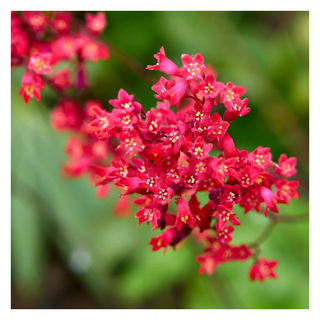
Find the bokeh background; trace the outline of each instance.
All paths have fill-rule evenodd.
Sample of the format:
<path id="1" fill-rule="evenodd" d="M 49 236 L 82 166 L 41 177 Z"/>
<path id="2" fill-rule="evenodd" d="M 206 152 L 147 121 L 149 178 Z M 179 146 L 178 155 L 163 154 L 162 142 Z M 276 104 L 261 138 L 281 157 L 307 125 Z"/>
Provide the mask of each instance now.
<path id="1" fill-rule="evenodd" d="M 294 223 L 279 223 L 262 246 L 262 255 L 269 259 L 279 259 L 278 280 L 267 279 L 264 283 L 250 282 L 247 276 L 251 261 L 229 263 L 221 266 L 210 276 L 197 274 L 198 266 L 194 257 L 202 252 L 203 246 L 189 237 L 182 247 L 176 250 L 152 252 L 148 243 L 150 238 L 159 234 L 146 224 L 137 227 L 137 218 L 116 218 L 112 212 L 119 192 L 114 190 L 103 200 L 95 199 L 95 188 L 88 184 L 87 176 L 76 180 L 62 179 L 59 166 L 66 160 L 64 148 L 68 135 L 55 133 L 50 126 L 49 111 L 56 105 L 58 98 L 48 87 L 43 91 L 41 103 L 33 100 L 26 106 L 18 96 L 23 70 L 18 68 L 11 73 L 11 187 L 12 308 L 221 308 L 309 308 L 309 221 Z M 280 214 L 289 216 L 309 212 L 309 12 L 118 12 L 106 12 L 108 24 L 102 36 L 109 46 L 111 55 L 109 60 L 89 64 L 88 73 L 91 86 L 84 97 L 101 101 L 109 109 L 108 100 L 116 98 L 120 88 L 124 89 L 147 109 L 155 106 L 156 101 L 150 88 L 160 77 L 160 73 L 144 69 L 149 64 L 155 64 L 154 54 L 163 46 L 169 58 L 181 67 L 181 54 L 201 53 L 205 61 L 217 71 L 219 81 L 232 83 L 246 87 L 251 112 L 231 124 L 229 131 L 239 149 L 254 150 L 257 146 L 270 147 L 276 161 L 282 152 L 298 158 L 298 174 L 294 177 L 300 181 L 300 199 L 291 201 L 290 206 L 280 205 Z M 252 242 L 266 227 L 268 222 L 261 213 L 251 212 L 246 216 L 238 212 L 242 225 L 234 231 L 234 244 Z M 84 12 L 76 12 L 78 18 L 83 19 Z"/>

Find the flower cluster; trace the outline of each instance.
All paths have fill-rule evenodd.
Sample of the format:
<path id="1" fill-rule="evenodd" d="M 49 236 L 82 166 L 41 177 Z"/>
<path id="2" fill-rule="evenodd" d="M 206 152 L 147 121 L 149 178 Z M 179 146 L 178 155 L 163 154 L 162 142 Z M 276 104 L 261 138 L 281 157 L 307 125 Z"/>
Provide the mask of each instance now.
<path id="1" fill-rule="evenodd" d="M 163 47 L 155 56 L 158 64 L 146 67 L 150 70 L 158 70 L 170 76 L 169 78 L 161 77 L 152 88 L 158 101 L 156 107 L 146 112 L 140 103 L 134 100 L 134 96 L 121 89 L 117 98 L 108 102 L 114 107 L 110 113 L 97 104 L 91 110 L 93 119 L 91 123 L 97 138 L 102 142 L 108 143 L 110 139 L 117 141 L 116 151 L 122 152 L 120 156 L 113 159 L 110 166 L 92 165 L 93 172 L 101 176 L 96 186 L 105 186 L 112 182 L 123 190 L 120 197 L 135 194 L 140 196 L 133 201 L 141 208 L 135 214 L 139 224 L 146 222 L 150 224 L 153 230 L 158 229 L 164 230 L 160 235 L 151 239 L 150 243 L 153 251 L 174 247 L 194 231 L 211 232 L 212 236 L 206 238 L 208 245 L 203 254 L 196 257 L 196 261 L 200 263 L 199 273 L 211 274 L 219 264 L 234 261 L 243 261 L 253 256 L 252 248 L 247 245 L 231 245 L 233 230 L 241 224 L 239 216 L 234 210 L 234 204 L 238 204 L 247 213 L 254 210 L 268 216 L 268 211 L 279 213 L 278 204 L 288 204 L 290 199 L 300 197 L 297 188 L 300 182 L 287 180 L 295 173 L 296 159 L 281 155 L 277 163 L 273 162 L 269 148 L 259 147 L 252 151 L 238 149 L 227 131 L 231 122 L 249 112 L 248 99 L 243 97 L 247 89 L 229 82 L 225 84 L 217 81 L 215 76 L 205 64 L 201 53 L 193 56 L 183 54 L 181 68 L 165 56 Z M 275 277 L 273 270 L 277 263 L 260 258 L 250 271 L 250 279 L 262 281 L 266 277 Z M 199 201 L 199 192 L 205 193 L 207 201 L 202 207 Z M 172 106 L 181 107 L 177 112 L 173 112 Z"/>
<path id="2" fill-rule="evenodd" d="M 11 67 L 25 67 L 26 71 L 23 76 L 21 89 L 19 93 L 27 104 L 31 97 L 40 100 L 40 92 L 44 87 L 45 82 L 52 87 L 59 96 L 63 97 L 51 112 L 51 124 L 55 131 L 70 133 L 65 149 L 68 160 L 61 168 L 64 177 L 77 178 L 89 173 L 89 182 L 95 183 L 96 178 L 90 169 L 92 164 L 107 165 L 107 158 L 113 158 L 114 148 L 98 139 L 89 123 L 93 120 L 92 108 L 97 105 L 102 108 L 102 104 L 97 101 L 86 101 L 83 106 L 72 98 L 72 94 L 66 94 L 67 90 L 73 90 L 86 89 L 88 85 L 86 78 L 86 60 L 96 61 L 109 58 L 109 54 L 105 45 L 97 40 L 97 36 L 103 31 L 107 24 L 105 14 L 100 12 L 96 14 L 86 13 L 84 24 L 70 12 L 41 12 L 30 11 L 26 12 L 11 12 Z M 102 186 L 97 189 L 96 194 L 98 198 L 105 197 L 109 191 L 109 186 Z M 53 73 L 52 69 L 61 62 L 69 62 L 69 68 L 61 68 Z M 73 78 L 70 70 L 74 70 Z"/>
<path id="3" fill-rule="evenodd" d="M 90 183 L 93 184 L 97 181 L 97 177 L 92 170 L 92 165 L 107 165 L 111 159 L 119 156 L 119 152 L 116 152 L 114 147 L 111 143 L 100 140 L 95 133 L 94 129 L 90 124 L 95 118 L 96 114 L 94 111 L 96 108 L 103 109 L 102 102 L 89 100 L 84 103 L 84 108 L 72 100 L 66 99 L 62 99 L 58 104 L 51 112 L 51 125 L 54 130 L 60 133 L 66 133 L 70 134 L 65 147 L 65 152 L 68 158 L 65 164 L 61 166 L 62 175 L 66 178 L 79 178 L 88 173 Z M 97 187 L 96 196 L 103 199 L 109 193 L 110 189 L 109 185 Z"/>
<path id="4" fill-rule="evenodd" d="M 97 40 L 97 36 L 103 31 L 106 25 L 106 19 L 104 13 L 98 13 L 95 15 L 88 13 L 85 15 L 86 23 L 82 24 L 69 12 L 55 12 L 25 11 L 21 12 L 11 12 L 11 67 L 25 66 L 26 70 L 22 78 L 22 85 L 19 93 L 27 104 L 32 97 L 40 101 L 45 80 L 57 90 L 61 91 L 73 85 L 78 89 L 86 87 L 86 71 L 85 62 L 88 60 L 96 61 L 109 58 L 109 53 L 105 45 L 101 43 Z M 45 79 L 45 75 L 52 73 L 52 68 L 63 61 L 67 61 L 74 67 L 65 69 L 61 69 Z M 72 76 L 68 70 L 75 69 L 75 74 Z"/>

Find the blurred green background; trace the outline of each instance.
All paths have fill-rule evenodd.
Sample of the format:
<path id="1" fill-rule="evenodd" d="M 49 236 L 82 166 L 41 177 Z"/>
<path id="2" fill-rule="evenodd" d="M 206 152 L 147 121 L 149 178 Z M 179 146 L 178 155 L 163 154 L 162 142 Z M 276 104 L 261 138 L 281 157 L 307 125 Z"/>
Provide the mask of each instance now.
<path id="1" fill-rule="evenodd" d="M 251 261 L 230 263 L 220 266 L 211 277 L 196 274 L 199 266 L 194 257 L 202 252 L 203 247 L 190 237 L 178 251 L 168 250 L 164 256 L 162 251 L 152 252 L 148 243 L 150 238 L 159 234 L 158 230 L 152 232 L 150 226 L 145 224 L 138 227 L 136 218 L 117 218 L 113 216 L 113 208 L 119 192 L 113 190 L 106 199 L 99 200 L 94 197 L 95 188 L 89 185 L 86 177 L 76 180 L 66 180 L 61 177 L 60 166 L 65 160 L 64 147 L 68 134 L 57 134 L 49 126 L 49 112 L 55 105 L 58 99 L 48 87 L 44 90 L 41 103 L 33 100 L 26 106 L 18 95 L 23 69 L 13 70 L 11 81 L 11 151 L 12 193 L 11 203 L 12 293 L 12 308 L 249 308 L 309 308 L 309 222 L 278 224 L 270 236 L 262 245 L 262 255 L 268 259 L 279 259 L 278 280 L 267 279 L 264 283 L 250 282 L 247 276 Z M 206 64 L 210 64 L 218 73 L 218 81 L 229 82 L 246 87 L 251 112 L 231 124 L 229 131 L 239 149 L 248 149 L 251 153 L 257 146 L 270 147 L 276 161 L 282 152 L 298 158 L 298 175 L 293 178 L 300 180 L 300 199 L 291 201 L 290 206 L 279 205 L 280 215 L 309 213 L 308 189 L 309 185 L 309 12 L 106 12 L 108 24 L 102 36 L 110 46 L 111 58 L 107 61 L 89 63 L 88 75 L 92 85 L 84 98 L 99 100 L 109 109 L 108 100 L 115 98 L 122 87 L 147 109 L 155 106 L 156 101 L 150 88 L 160 77 L 161 73 L 144 70 L 147 65 L 157 63 L 153 56 L 163 45 L 169 58 L 181 67 L 181 54 L 202 53 Z M 247 215 L 237 210 L 242 226 L 234 231 L 234 244 L 252 242 L 269 223 L 262 214 L 251 212 Z M 77 12 L 78 17 L 83 19 L 84 12 Z"/>

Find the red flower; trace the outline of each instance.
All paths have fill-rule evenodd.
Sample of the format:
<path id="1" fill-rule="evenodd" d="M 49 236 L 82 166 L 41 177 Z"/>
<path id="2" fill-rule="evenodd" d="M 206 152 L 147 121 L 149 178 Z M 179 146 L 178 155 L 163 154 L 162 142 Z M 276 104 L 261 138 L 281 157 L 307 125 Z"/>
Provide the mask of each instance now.
<path id="1" fill-rule="evenodd" d="M 71 84 L 70 74 L 68 69 L 61 69 L 49 77 L 48 78 L 49 82 L 58 90 L 60 90 L 62 91 L 70 86 Z"/>
<path id="2" fill-rule="evenodd" d="M 239 203 L 240 199 L 240 186 L 238 185 L 233 185 L 235 186 L 229 185 L 224 185 L 223 188 L 223 193 L 221 196 L 221 201 L 224 202 L 235 203 L 235 204 Z"/>
<path id="3" fill-rule="evenodd" d="M 100 60 L 105 60 L 109 59 L 109 52 L 105 45 L 94 40 L 89 38 L 85 38 L 82 45 L 80 47 L 79 52 L 79 56 L 81 60 L 85 60 L 87 59 L 96 62 Z"/>
<path id="4" fill-rule="evenodd" d="M 142 140 L 140 136 L 136 130 L 133 130 L 133 131 L 125 133 L 118 133 L 117 137 L 121 143 L 116 149 L 117 150 L 125 151 L 125 152 L 130 154 L 132 156 L 138 153 L 143 150 L 144 146 Z"/>
<path id="5" fill-rule="evenodd" d="M 248 159 L 251 165 L 261 170 L 265 169 L 265 167 L 273 166 L 273 162 L 271 161 L 272 157 L 271 153 L 270 152 L 270 148 L 264 148 L 260 146 L 256 149 L 256 150 L 248 155 Z"/>
<path id="6" fill-rule="evenodd" d="M 216 139 L 218 140 L 222 140 L 226 133 L 229 126 L 229 122 L 222 121 L 221 115 L 220 117 L 219 113 L 214 113 L 211 117 L 211 121 L 212 123 L 211 128 L 209 131 L 208 138 L 209 136 L 210 141 L 212 141 Z"/>
<path id="7" fill-rule="evenodd" d="M 239 173 L 237 178 L 239 182 L 242 187 L 246 188 L 254 184 L 256 181 L 258 177 L 258 173 L 251 169 L 253 168 L 247 164 Z"/>
<path id="8" fill-rule="evenodd" d="M 164 248 L 164 254 L 168 246 L 175 236 L 177 229 L 174 227 L 173 227 L 162 233 L 160 236 L 152 238 L 149 244 L 152 245 L 152 251 L 156 251 L 162 248 Z"/>
<path id="9" fill-rule="evenodd" d="M 182 79 L 176 83 L 168 92 L 171 98 L 171 106 L 172 106 L 176 105 L 177 109 L 178 109 L 185 94 L 188 88 L 188 82 L 186 79 Z"/>
<path id="10" fill-rule="evenodd" d="M 153 230 L 158 227 L 158 221 L 161 217 L 161 213 L 157 208 L 154 203 L 150 202 L 149 202 L 142 208 L 136 212 L 135 217 L 138 218 L 138 225 L 139 225 L 145 221 L 148 221 L 152 226 L 152 230 Z"/>
<path id="11" fill-rule="evenodd" d="M 228 175 L 237 176 L 237 174 L 235 170 L 230 167 L 234 166 L 238 159 L 234 158 L 230 158 L 226 160 L 226 159 L 222 157 L 220 158 L 210 158 L 213 171 L 212 178 L 217 179 L 222 185 L 224 182 L 224 178 Z"/>
<path id="12" fill-rule="evenodd" d="M 77 43 L 75 39 L 67 35 L 66 36 L 60 37 L 52 43 L 52 47 L 53 61 L 57 61 L 61 59 L 70 59 L 76 52 L 78 48 L 78 47 Z"/>
<path id="13" fill-rule="evenodd" d="M 38 53 L 34 53 L 31 57 L 28 64 L 28 69 L 33 71 L 37 74 L 44 74 L 49 73 L 52 71 L 50 63 L 51 63 L 51 58 L 52 54 L 50 53 L 44 53 L 42 54 Z"/>
<path id="14" fill-rule="evenodd" d="M 154 85 L 150 88 L 158 94 L 155 94 L 154 96 L 155 98 L 160 99 L 166 100 L 170 100 L 171 96 L 170 97 L 170 92 L 169 90 L 175 85 L 175 81 L 171 80 L 168 80 L 162 76 L 161 76 L 159 81 Z"/>
<path id="15" fill-rule="evenodd" d="M 214 75 L 210 74 L 209 75 L 205 77 L 204 81 L 199 85 L 199 89 L 200 91 L 206 99 L 210 98 L 212 99 L 216 97 L 225 86 L 224 84 L 220 82 L 216 82 Z"/>
<path id="16" fill-rule="evenodd" d="M 278 265 L 278 261 L 276 260 L 269 260 L 269 261 L 264 258 L 261 258 L 250 268 L 249 273 L 249 277 L 251 281 L 258 280 L 259 282 L 263 282 L 265 278 L 273 278 L 273 279 L 277 277 L 276 273 L 274 272 L 274 268 Z"/>
<path id="17" fill-rule="evenodd" d="M 234 259 L 240 261 L 244 261 L 248 259 L 248 258 L 252 256 L 253 252 L 245 245 L 239 245 L 241 246 L 236 246 L 232 248 L 233 254 Z"/>
<path id="18" fill-rule="evenodd" d="M 181 230 L 183 224 L 188 224 L 191 229 L 193 229 L 194 225 L 195 219 L 191 213 L 189 205 L 187 201 L 182 197 L 181 196 L 177 202 L 178 207 L 178 211 L 176 220 L 175 224 L 178 230 Z"/>
<path id="19" fill-rule="evenodd" d="M 273 194 L 271 190 L 269 188 L 262 186 L 260 186 L 259 191 L 260 189 L 260 193 L 266 205 L 265 207 L 264 214 L 266 217 L 267 215 L 267 209 L 268 209 L 273 212 L 278 213 L 279 211 L 277 205 L 276 205 L 279 200 L 279 198 Z"/>
<path id="20" fill-rule="evenodd" d="M 240 202 L 240 207 L 241 205 L 244 209 L 244 213 L 248 213 L 250 211 L 254 209 L 258 212 L 260 212 L 261 208 L 261 203 L 263 203 L 263 198 L 262 198 L 258 189 L 254 187 L 249 187 L 244 195 L 242 195 Z"/>
<path id="21" fill-rule="evenodd" d="M 157 70 L 166 73 L 166 74 L 180 77 L 182 76 L 180 71 L 177 65 L 175 64 L 165 56 L 165 52 L 163 47 L 161 47 L 160 50 L 161 51 L 153 56 L 158 60 L 158 63 L 154 66 L 148 65 L 146 69 L 151 70 Z"/>
<path id="22" fill-rule="evenodd" d="M 89 13 L 85 14 L 86 24 L 87 28 L 95 35 L 97 35 L 101 33 L 105 28 L 107 24 L 106 17 L 105 19 L 105 15 L 103 12 L 99 12 L 95 15 Z"/>
<path id="23" fill-rule="evenodd" d="M 241 104 L 241 100 L 238 98 L 246 92 L 246 88 L 239 86 L 234 86 L 232 82 L 228 82 L 224 89 L 220 92 L 220 101 L 225 104 L 226 109 L 230 112 L 234 111 L 233 107 L 236 103 L 237 105 Z"/>
<path id="24" fill-rule="evenodd" d="M 209 153 L 211 150 L 213 146 L 212 144 L 205 144 L 205 143 L 204 139 L 200 136 L 198 137 L 197 137 L 194 143 L 190 142 L 187 142 L 187 145 L 192 156 L 194 158 L 198 160 L 202 160 L 209 157 Z"/>
<path id="25" fill-rule="evenodd" d="M 161 176 L 156 179 L 156 185 L 150 189 L 153 193 L 153 195 L 150 195 L 153 199 L 154 202 L 158 204 L 164 205 L 170 202 L 170 201 L 173 197 L 175 193 L 173 189 L 167 185 L 166 178 L 165 174 Z"/>
<path id="26" fill-rule="evenodd" d="M 297 170 L 295 168 L 297 162 L 297 158 L 293 157 L 289 158 L 284 154 L 282 154 L 279 158 L 278 162 L 278 166 L 276 168 L 275 172 L 279 175 L 286 177 L 290 177 L 294 175 L 295 174 Z"/>
<path id="27" fill-rule="evenodd" d="M 40 90 L 43 90 L 44 86 L 44 84 L 43 79 L 39 76 L 35 74 L 36 75 L 33 75 L 26 71 L 23 76 L 22 79 L 22 84 L 21 88 L 19 92 L 19 96 L 23 95 L 23 99 L 26 104 L 29 102 L 30 98 L 34 97 L 37 101 L 40 101 L 41 97 L 40 92 Z"/>
<path id="28" fill-rule="evenodd" d="M 225 227 L 221 229 L 219 227 L 217 223 L 215 227 L 216 233 L 220 242 L 224 243 L 230 242 L 232 240 L 232 236 L 231 235 L 234 230 L 234 227 L 230 226 L 225 226 Z"/>
<path id="29" fill-rule="evenodd" d="M 233 104 L 232 109 L 232 111 L 228 110 L 225 111 L 224 116 L 224 120 L 230 122 L 234 120 L 239 116 L 243 116 L 247 114 L 251 109 L 247 107 L 249 100 L 247 99 L 242 100 L 238 99 L 235 100 L 237 101 Z"/>
<path id="30" fill-rule="evenodd" d="M 129 112 L 140 113 L 142 109 L 142 107 L 140 103 L 136 102 L 134 102 L 134 95 L 129 95 L 125 90 L 121 89 L 120 88 L 118 95 L 118 99 L 113 99 L 109 100 L 109 103 L 115 108 L 125 110 Z"/>
<path id="31" fill-rule="evenodd" d="M 231 224 L 236 225 L 240 225 L 240 223 L 238 219 L 234 217 L 237 214 L 232 212 L 232 204 L 228 203 L 224 204 L 226 205 L 219 205 L 216 212 L 214 213 L 213 217 L 219 219 L 218 226 L 218 227 L 220 230 L 224 228 L 226 225 L 229 220 Z"/>
<path id="32" fill-rule="evenodd" d="M 24 18 L 26 22 L 35 33 L 39 33 L 43 32 L 46 25 L 47 19 L 46 15 L 45 14 L 40 12 L 41 11 L 23 11 L 22 13 Z"/>
<path id="33" fill-rule="evenodd" d="M 51 112 L 51 125 L 54 129 L 59 131 L 70 130 L 74 130 L 78 131 L 82 125 L 83 116 L 83 112 L 80 106 L 70 100 L 62 100 Z"/>
<path id="34" fill-rule="evenodd" d="M 50 23 L 53 28 L 60 34 L 68 34 L 70 30 L 71 18 L 71 14 L 68 12 L 56 12 L 51 22 Z"/>
<path id="35" fill-rule="evenodd" d="M 198 271 L 198 272 L 200 275 L 206 273 L 209 275 L 212 275 L 214 271 L 217 267 L 219 263 L 218 262 L 213 255 L 209 254 L 205 254 L 203 255 L 198 255 L 196 258 L 196 260 L 199 264 L 200 262 L 200 267 Z"/>
<path id="36" fill-rule="evenodd" d="M 299 181 L 292 181 L 282 180 L 278 179 L 280 180 L 276 180 L 275 185 L 277 189 L 277 197 L 279 198 L 279 202 L 287 204 L 289 204 L 289 199 L 292 198 L 296 199 L 299 198 L 299 192 L 296 190 L 299 186 Z"/>
<path id="37" fill-rule="evenodd" d="M 183 65 L 180 70 L 181 70 L 182 75 L 188 80 L 199 78 L 201 79 L 203 74 L 204 69 L 205 67 L 203 63 L 204 62 L 203 58 L 201 54 L 196 54 L 193 58 L 189 55 L 185 54 L 183 54 L 181 58 Z"/>

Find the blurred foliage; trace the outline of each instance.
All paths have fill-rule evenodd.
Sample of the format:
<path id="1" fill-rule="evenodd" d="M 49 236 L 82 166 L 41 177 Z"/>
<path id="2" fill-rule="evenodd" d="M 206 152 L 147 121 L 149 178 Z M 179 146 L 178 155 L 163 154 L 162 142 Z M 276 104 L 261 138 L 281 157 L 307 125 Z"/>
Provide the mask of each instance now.
<path id="1" fill-rule="evenodd" d="M 263 284 L 250 282 L 247 276 L 251 261 L 230 263 L 219 267 L 211 277 L 197 274 L 198 265 L 195 261 L 195 256 L 202 253 L 202 246 L 189 237 L 180 249 L 167 251 L 165 255 L 160 252 L 152 252 L 148 243 L 151 237 L 158 235 L 159 231 L 152 232 L 150 226 L 144 224 L 138 227 L 136 218 L 122 219 L 113 217 L 112 210 L 120 192 L 113 190 L 104 201 L 95 199 L 95 188 L 87 183 L 87 178 L 68 180 L 62 178 L 59 166 L 65 159 L 64 150 L 67 134 L 58 134 L 50 128 L 49 111 L 59 99 L 46 87 L 41 102 L 32 101 L 26 106 L 18 95 L 23 69 L 17 69 L 12 72 L 11 106 L 12 238 L 12 307 L 43 308 L 278 308 L 309 308 L 309 230 L 307 222 L 278 224 L 270 236 L 262 245 L 262 255 L 269 259 L 279 259 L 278 280 L 266 280 Z M 276 161 L 282 152 L 298 158 L 301 199 L 291 201 L 290 206 L 280 206 L 280 215 L 300 214 L 309 212 L 308 190 L 309 176 L 309 12 L 106 12 L 108 25 L 102 37 L 110 46 L 111 56 L 108 61 L 89 63 L 88 73 L 91 87 L 82 97 L 101 101 L 109 109 L 108 100 L 116 98 L 118 90 L 122 87 L 147 109 L 157 104 L 150 87 L 159 78 L 160 73 L 145 70 L 146 65 L 155 63 L 153 56 L 163 45 L 168 57 L 181 66 L 180 55 L 202 53 L 206 62 L 218 72 L 218 81 L 229 82 L 246 87 L 251 113 L 231 124 L 229 131 L 239 149 L 254 150 L 257 146 L 270 147 Z M 234 231 L 234 244 L 254 241 L 269 223 L 263 215 L 252 212 L 245 216 L 239 208 L 238 213 L 242 226 Z M 83 18 L 83 12 L 77 12 L 78 18 Z"/>

